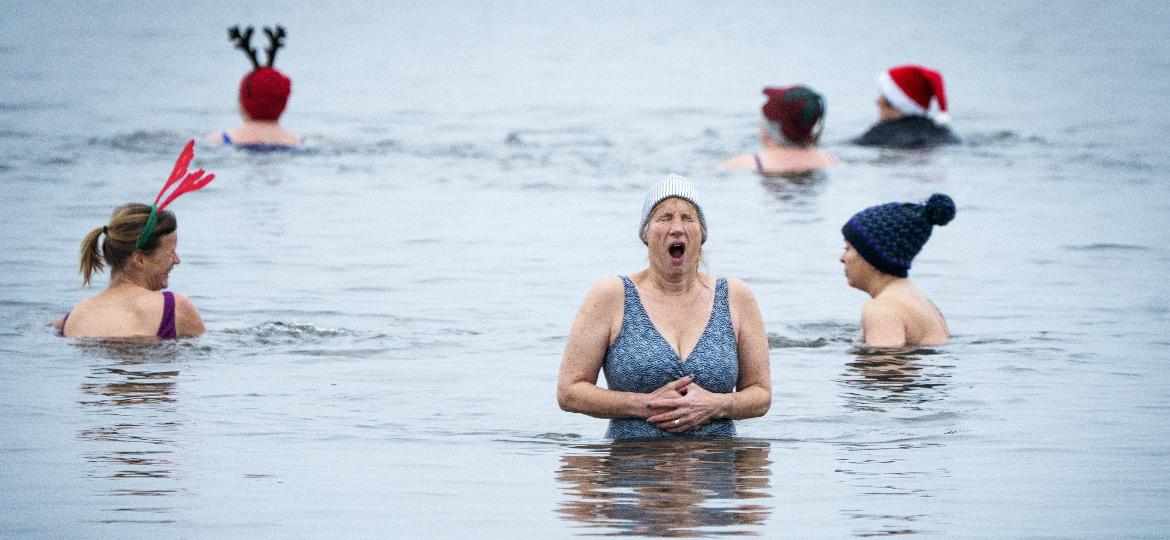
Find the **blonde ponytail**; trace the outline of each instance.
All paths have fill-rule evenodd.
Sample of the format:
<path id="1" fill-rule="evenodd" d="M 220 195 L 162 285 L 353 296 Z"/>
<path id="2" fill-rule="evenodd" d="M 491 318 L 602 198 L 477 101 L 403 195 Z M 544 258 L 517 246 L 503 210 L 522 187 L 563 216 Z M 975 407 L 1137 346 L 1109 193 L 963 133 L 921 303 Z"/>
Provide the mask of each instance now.
<path id="1" fill-rule="evenodd" d="M 89 284 L 94 273 L 103 271 L 104 264 L 99 245 L 99 237 L 108 230 L 104 226 L 93 229 L 85 236 L 82 242 L 80 252 L 80 272 L 83 278 L 83 287 Z"/>

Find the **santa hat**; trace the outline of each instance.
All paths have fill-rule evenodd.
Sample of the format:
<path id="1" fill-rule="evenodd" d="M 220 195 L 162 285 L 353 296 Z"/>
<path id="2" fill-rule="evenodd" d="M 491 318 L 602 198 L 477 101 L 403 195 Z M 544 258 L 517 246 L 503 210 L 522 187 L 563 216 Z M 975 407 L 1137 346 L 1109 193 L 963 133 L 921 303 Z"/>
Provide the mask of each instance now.
<path id="1" fill-rule="evenodd" d="M 921 66 L 913 65 L 903 65 L 894 67 L 880 74 L 878 78 L 879 86 L 882 96 L 896 109 L 905 114 L 924 116 L 928 114 L 931 98 L 937 101 L 940 112 L 935 118 L 940 124 L 949 120 L 947 102 L 941 73 Z"/>

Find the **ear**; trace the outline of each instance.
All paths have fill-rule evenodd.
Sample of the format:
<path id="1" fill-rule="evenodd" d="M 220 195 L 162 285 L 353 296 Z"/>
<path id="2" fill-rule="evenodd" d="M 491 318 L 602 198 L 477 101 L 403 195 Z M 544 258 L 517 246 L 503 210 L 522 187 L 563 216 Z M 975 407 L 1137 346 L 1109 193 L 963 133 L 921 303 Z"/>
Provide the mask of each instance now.
<path id="1" fill-rule="evenodd" d="M 135 250 L 130 256 L 126 264 L 131 267 L 136 269 L 141 267 L 145 264 L 146 255 L 141 251 Z"/>

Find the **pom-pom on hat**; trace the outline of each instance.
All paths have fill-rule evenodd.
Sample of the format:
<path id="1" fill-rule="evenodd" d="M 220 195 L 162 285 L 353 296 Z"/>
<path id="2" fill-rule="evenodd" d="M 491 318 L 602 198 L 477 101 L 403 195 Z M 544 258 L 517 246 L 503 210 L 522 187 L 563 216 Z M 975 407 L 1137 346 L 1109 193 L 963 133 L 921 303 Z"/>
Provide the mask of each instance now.
<path id="1" fill-rule="evenodd" d="M 769 99 L 762 107 L 763 116 L 770 123 L 769 130 L 776 142 L 802 146 L 814 144 L 820 136 L 825 110 L 825 102 L 822 96 L 810 88 L 800 85 L 788 87 L 765 87 L 762 91 Z M 777 140 L 777 135 L 783 136 Z"/>
<path id="2" fill-rule="evenodd" d="M 904 65 L 891 68 L 879 74 L 878 81 L 881 94 L 894 108 L 905 114 L 924 116 L 928 114 L 932 97 L 937 102 L 940 113 L 936 118 L 940 121 L 946 121 L 948 108 L 942 76 L 938 71 L 916 65 Z"/>
<path id="3" fill-rule="evenodd" d="M 907 277 L 912 261 L 929 238 L 934 225 L 944 226 L 954 218 L 956 210 L 953 200 L 945 194 L 933 194 L 925 204 L 905 203 L 889 203 L 867 208 L 856 214 L 841 228 L 843 236 L 863 258 L 882 272 L 900 277 Z"/>
<path id="4" fill-rule="evenodd" d="M 701 245 L 707 240 L 707 226 L 698 197 L 697 192 L 692 182 L 686 178 L 677 174 L 671 174 L 652 186 L 647 193 L 644 202 L 639 229 L 639 238 L 647 244 L 644 235 L 654 208 L 661 202 L 669 198 L 679 198 L 687 201 L 694 205 L 697 211 L 702 235 Z"/>
<path id="5" fill-rule="evenodd" d="M 263 28 L 271 44 L 264 50 L 267 54 L 267 66 L 262 66 L 257 58 L 256 49 L 249 44 L 254 31 L 254 27 L 248 27 L 242 31 L 238 26 L 229 28 L 229 38 L 247 55 L 254 69 L 242 78 L 239 90 L 239 98 L 241 106 L 251 119 L 273 121 L 278 120 L 286 106 L 291 90 L 291 80 L 281 72 L 272 67 L 278 50 L 284 45 L 285 29 L 279 25 L 274 28 Z"/>

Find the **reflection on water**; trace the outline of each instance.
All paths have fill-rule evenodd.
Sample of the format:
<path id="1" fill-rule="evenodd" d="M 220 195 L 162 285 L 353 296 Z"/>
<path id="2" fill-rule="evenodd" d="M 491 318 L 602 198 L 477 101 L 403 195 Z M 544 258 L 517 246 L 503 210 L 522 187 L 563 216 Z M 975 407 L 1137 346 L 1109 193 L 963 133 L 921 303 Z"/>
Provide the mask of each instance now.
<path id="1" fill-rule="evenodd" d="M 175 484 L 178 466 L 175 460 L 176 443 L 182 423 L 176 409 L 177 400 L 176 381 L 179 374 L 174 363 L 179 344 L 171 342 L 81 340 L 75 345 L 98 359 L 99 363 L 92 365 L 81 386 L 80 404 L 89 421 L 78 433 L 78 438 L 92 443 L 92 449 L 81 457 L 93 467 L 84 473 L 86 479 L 95 481 L 96 494 L 110 497 L 109 518 L 101 519 L 101 523 L 171 523 L 176 509 L 166 503 L 168 497 L 182 492 Z"/>
<path id="2" fill-rule="evenodd" d="M 768 504 L 770 481 L 769 442 L 740 439 L 712 439 L 708 440 L 665 440 L 621 441 L 605 444 L 575 446 L 564 456 L 557 477 L 567 495 L 558 511 L 567 519 L 578 522 L 589 528 L 608 529 L 594 534 L 693 537 L 708 535 L 757 535 L 771 514 L 772 506 Z"/>
<path id="3" fill-rule="evenodd" d="M 845 407 L 858 418 L 857 425 L 864 426 L 833 444 L 841 451 L 837 459 L 837 472 L 845 477 L 859 504 L 842 507 L 841 514 L 856 522 L 853 534 L 860 537 L 918 534 L 933 517 L 920 511 L 921 505 L 913 501 L 937 496 L 945 487 L 951 473 L 928 456 L 945 449 L 947 435 L 952 433 L 957 414 L 945 405 L 946 385 L 952 366 L 939 364 L 935 359 L 942 358 L 936 351 L 927 349 L 893 351 L 860 347 L 853 350 L 853 361 L 846 364 L 845 371 L 839 379 Z"/>
<path id="4" fill-rule="evenodd" d="M 933 350 L 921 349 L 898 352 L 864 349 L 858 349 L 852 362 L 846 363 L 846 370 L 839 380 L 842 387 L 843 396 L 850 407 L 855 410 L 884 411 L 890 404 L 920 404 L 937 400 L 944 394 L 946 381 L 950 376 L 948 371 L 950 366 L 932 366 L 926 370 L 922 365 L 923 357 L 938 354 Z"/>
<path id="5" fill-rule="evenodd" d="M 824 189 L 828 179 L 828 174 L 824 171 L 812 171 L 803 173 L 772 176 L 761 176 L 760 183 L 765 190 L 779 201 L 788 204 L 787 210 L 808 210 L 814 206 L 817 198 Z"/>

